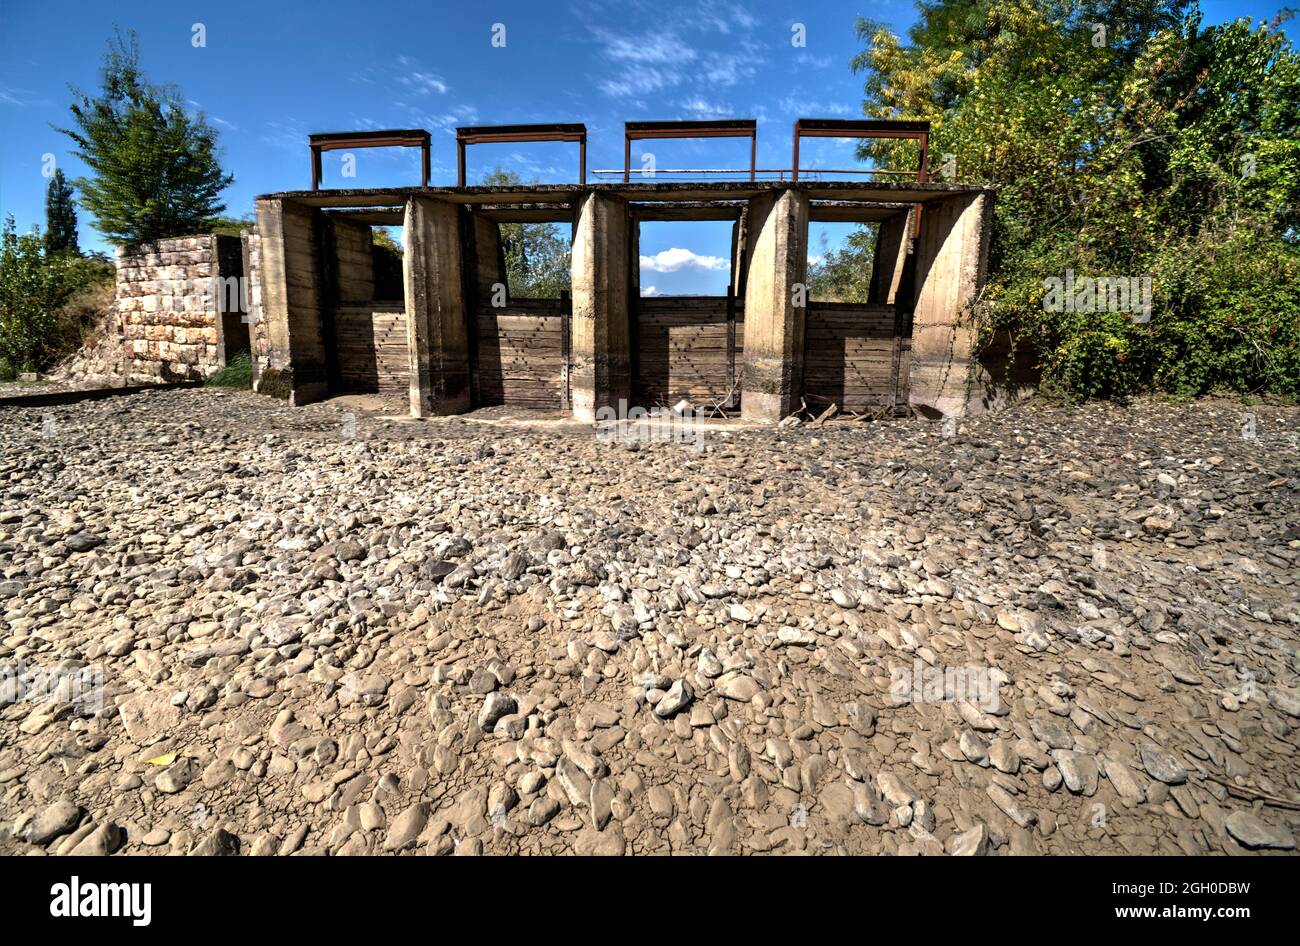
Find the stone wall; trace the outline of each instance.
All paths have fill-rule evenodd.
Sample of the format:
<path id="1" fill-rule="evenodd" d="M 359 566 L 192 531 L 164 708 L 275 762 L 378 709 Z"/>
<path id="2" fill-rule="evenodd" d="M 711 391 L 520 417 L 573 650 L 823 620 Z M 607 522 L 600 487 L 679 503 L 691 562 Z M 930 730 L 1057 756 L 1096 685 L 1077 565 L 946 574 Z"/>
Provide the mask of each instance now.
<path id="1" fill-rule="evenodd" d="M 224 365 L 227 333 L 243 329 L 243 320 L 221 317 L 242 312 L 242 264 L 238 237 L 202 235 L 167 239 L 129 249 L 118 249 L 115 306 L 125 348 L 128 376 L 131 382 L 203 380 Z M 249 346 L 232 337 L 231 351 Z"/>
<path id="2" fill-rule="evenodd" d="M 264 313 L 262 278 L 262 260 L 261 241 L 255 228 L 244 231 L 241 236 L 245 286 L 245 305 L 251 345 L 253 385 L 255 391 L 259 390 L 262 373 L 269 363 L 270 347 Z"/>

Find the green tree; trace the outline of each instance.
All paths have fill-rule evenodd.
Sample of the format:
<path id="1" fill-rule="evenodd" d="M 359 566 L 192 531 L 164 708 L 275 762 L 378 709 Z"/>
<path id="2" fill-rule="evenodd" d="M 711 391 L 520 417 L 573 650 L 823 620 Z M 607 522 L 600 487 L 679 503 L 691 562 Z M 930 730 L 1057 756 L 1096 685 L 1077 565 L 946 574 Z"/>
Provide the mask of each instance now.
<path id="1" fill-rule="evenodd" d="M 217 136 L 201 113 L 193 117 L 186 113 L 180 93 L 175 88 L 150 84 L 140 69 L 138 41 L 134 33 L 118 33 L 109 45 L 102 71 L 102 88 L 95 98 L 74 89 L 73 129 L 57 129 L 72 138 L 78 150 L 74 152 L 93 171 L 93 176 L 76 180 L 83 206 L 95 216 L 95 227 L 114 245 L 129 245 L 201 231 L 225 209 L 218 195 L 234 178 L 221 170 L 217 155 Z"/>
<path id="2" fill-rule="evenodd" d="M 383 300 L 403 298 L 404 293 L 404 279 L 403 250 L 387 227 L 373 227 L 372 232 L 372 257 L 374 272 L 375 298 Z"/>
<path id="3" fill-rule="evenodd" d="M 219 235 L 240 236 L 246 231 L 256 229 L 256 222 L 251 214 L 243 217 L 234 217 L 223 215 L 213 217 L 207 224 L 204 229 L 208 232 Z"/>
<path id="4" fill-rule="evenodd" d="M 37 371 L 46 367 L 49 359 L 49 344 L 56 330 L 58 311 L 67 296 L 67 269 L 74 258 L 64 253 L 47 255 L 41 235 L 37 229 L 22 235 L 17 234 L 12 215 L 7 215 L 0 233 L 0 375 L 23 371 Z"/>
<path id="5" fill-rule="evenodd" d="M 875 227 L 860 226 L 852 230 L 839 249 L 830 250 L 823 237 L 822 251 L 817 260 L 809 265 L 807 276 L 809 297 L 821 301 L 866 303 L 869 298 L 877 231 Z"/>
<path id="6" fill-rule="evenodd" d="M 520 298 L 558 298 L 561 292 L 570 290 L 571 282 L 570 262 L 571 256 L 570 241 L 565 238 L 559 225 L 548 223 L 502 223 L 499 227 L 507 274 L 507 285 L 510 296 Z M 497 168 L 484 178 L 483 186 L 500 187 L 521 184 L 521 179 L 513 172 Z"/>
<path id="7" fill-rule="evenodd" d="M 931 153 L 938 164 L 951 154 L 962 180 L 997 188 L 988 285 L 979 306 L 982 350 L 1010 340 L 1035 359 L 1045 388 L 1072 397 L 1125 395 L 1150 389 L 1192 394 L 1220 388 L 1300 395 L 1300 311 L 1296 304 L 1300 194 L 1300 58 L 1277 26 L 1241 20 L 1203 29 L 1196 0 L 939 0 L 919 4 L 920 18 L 904 40 L 864 19 L 856 27 L 865 46 L 852 65 L 865 76 L 864 112 L 873 118 L 927 118 L 932 124 Z M 1153 309 L 1149 324 L 1115 312 L 1048 312 L 1046 279 L 1062 277 L 1069 269 L 1082 276 L 1153 276 Z M 872 144 L 862 154 L 893 168 L 907 156 L 897 145 Z"/>
<path id="8" fill-rule="evenodd" d="M 73 198 L 74 194 L 61 169 L 56 169 L 47 186 L 45 247 L 47 254 L 66 252 L 79 255 L 76 211 Z"/>

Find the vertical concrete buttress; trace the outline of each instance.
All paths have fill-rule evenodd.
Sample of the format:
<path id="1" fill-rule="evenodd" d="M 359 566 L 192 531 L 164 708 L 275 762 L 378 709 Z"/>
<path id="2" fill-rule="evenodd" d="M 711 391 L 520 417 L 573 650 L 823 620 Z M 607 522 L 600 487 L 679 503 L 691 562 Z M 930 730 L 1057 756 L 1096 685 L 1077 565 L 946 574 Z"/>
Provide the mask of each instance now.
<path id="1" fill-rule="evenodd" d="M 903 211 L 888 219 L 880 222 L 875 246 L 872 275 L 869 290 L 869 302 L 873 304 L 895 304 L 911 307 L 910 288 L 899 299 L 911 245 L 914 211 Z"/>
<path id="2" fill-rule="evenodd" d="M 744 368 L 741 416 L 748 421 L 771 422 L 782 419 L 798 407 L 801 392 L 806 302 L 807 243 L 809 204 L 806 194 L 788 188 L 750 199 L 746 221 L 746 256 L 748 260 L 745 284 Z"/>
<path id="3" fill-rule="evenodd" d="M 595 421 L 596 410 L 608 406 L 617 408 L 619 401 L 631 398 L 631 357 L 629 341 L 629 211 L 625 201 L 602 193 L 588 193 L 581 198 L 572 250 L 571 384 L 574 417 L 587 422 Z"/>
<path id="4" fill-rule="evenodd" d="M 987 193 L 966 193 L 926 203 L 923 211 L 921 236 L 914 242 L 916 292 L 913 327 L 909 403 L 922 414 L 959 416 L 981 401 L 973 397 L 970 389 L 974 381 L 970 363 L 976 331 L 970 308 L 985 281 L 992 214 L 992 195 Z"/>
<path id="5" fill-rule="evenodd" d="M 410 409 L 413 417 L 461 413 L 469 409 L 471 404 L 467 317 L 462 278 L 462 259 L 458 209 L 454 204 L 414 195 L 407 201 L 403 231 L 405 299 L 410 363 Z"/>
<path id="6" fill-rule="evenodd" d="M 475 277 L 479 302 L 490 304 L 499 287 L 506 287 L 507 279 L 499 226 L 496 222 L 486 217 L 480 212 L 474 211 L 471 216 L 475 255 Z"/>
<path id="7" fill-rule="evenodd" d="M 260 374 L 258 391 L 287 398 L 295 406 L 322 400 L 328 395 L 326 345 L 323 329 L 322 271 L 317 214 L 310 208 L 284 198 L 265 198 L 257 200 L 256 213 L 261 250 L 262 316 L 266 321 L 267 369 Z"/>

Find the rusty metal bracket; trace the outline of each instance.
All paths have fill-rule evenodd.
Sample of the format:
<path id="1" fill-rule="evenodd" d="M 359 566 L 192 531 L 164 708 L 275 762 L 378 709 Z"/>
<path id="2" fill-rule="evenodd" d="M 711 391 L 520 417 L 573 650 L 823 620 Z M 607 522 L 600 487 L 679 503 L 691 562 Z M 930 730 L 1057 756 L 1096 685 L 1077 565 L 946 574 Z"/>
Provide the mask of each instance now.
<path id="1" fill-rule="evenodd" d="M 361 148 L 384 147 L 420 147 L 422 154 L 421 186 L 428 187 L 430 175 L 430 153 L 431 141 L 429 132 L 422 129 L 398 129 L 352 132 L 316 133 L 308 135 L 311 158 L 312 191 L 320 190 L 321 172 L 321 153 L 326 151 Z"/>
<path id="2" fill-rule="evenodd" d="M 729 120 L 675 121 L 643 121 L 625 122 L 625 159 L 623 177 L 625 183 L 630 182 L 631 142 L 635 140 L 679 138 L 708 138 L 741 137 L 750 139 L 750 157 L 749 180 L 755 180 L 756 170 L 756 146 L 757 122 L 753 119 L 733 119 Z"/>
<path id="3" fill-rule="evenodd" d="M 919 166 L 916 172 L 916 179 L 919 184 L 928 181 L 928 149 L 930 126 L 928 121 L 848 119 L 823 119 L 801 118 L 794 121 L 793 144 L 792 181 L 798 182 L 799 176 L 800 144 L 803 137 L 869 138 L 882 139 L 909 139 L 918 141 L 920 148 Z M 914 219 L 914 237 L 919 236 L 921 227 L 921 206 L 918 202 Z M 880 171 L 879 173 L 901 173 Z"/>
<path id="4" fill-rule="evenodd" d="M 458 170 L 457 187 L 466 187 L 466 146 L 471 144 L 517 142 L 573 141 L 579 143 L 579 184 L 586 184 L 586 156 L 587 134 L 586 125 L 579 123 L 562 124 L 532 124 L 460 127 L 456 128 Z"/>

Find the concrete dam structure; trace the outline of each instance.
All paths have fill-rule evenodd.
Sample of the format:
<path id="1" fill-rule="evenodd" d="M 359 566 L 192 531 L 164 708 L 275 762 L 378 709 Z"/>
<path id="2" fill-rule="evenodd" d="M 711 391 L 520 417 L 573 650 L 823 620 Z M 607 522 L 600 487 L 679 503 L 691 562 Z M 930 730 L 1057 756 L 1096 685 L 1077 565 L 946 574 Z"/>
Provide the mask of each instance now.
<path id="1" fill-rule="evenodd" d="M 986 388 L 971 361 L 974 327 L 968 311 L 986 273 L 992 192 L 984 187 L 926 180 L 926 123 L 806 120 L 796 124 L 794 164 L 776 180 L 760 180 L 751 155 L 749 181 L 631 181 L 631 140 L 644 137 L 754 136 L 753 122 L 628 123 L 623 182 L 587 183 L 583 125 L 501 126 L 460 130 L 460 186 L 320 189 L 320 150 L 393 144 L 422 146 L 427 181 L 427 132 L 386 132 L 312 136 L 313 190 L 270 194 L 257 198 L 256 263 L 247 274 L 258 288 L 259 310 L 252 322 L 255 388 L 303 404 L 354 390 L 406 395 L 413 417 L 458 413 L 493 403 L 559 411 L 590 422 L 601 408 L 669 406 L 682 400 L 772 423 L 803 407 L 861 410 L 912 408 L 931 416 L 956 415 L 987 406 Z M 732 223 L 730 282 L 725 297 L 641 297 L 638 259 L 640 223 L 665 220 L 720 220 Z M 920 138 L 923 165 L 906 181 L 807 180 L 798 170 L 798 140 L 804 134 Z M 867 302 L 810 301 L 806 285 L 810 221 L 875 223 L 878 235 Z M 577 183 L 488 187 L 463 186 L 465 145 L 500 140 L 578 140 L 583 155 Z M 556 300 L 509 297 L 499 224 L 566 223 L 572 230 L 571 290 Z M 369 247 L 372 226 L 403 227 L 401 290 L 380 292 Z"/>

